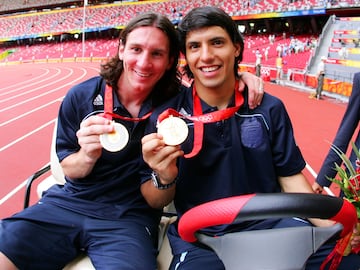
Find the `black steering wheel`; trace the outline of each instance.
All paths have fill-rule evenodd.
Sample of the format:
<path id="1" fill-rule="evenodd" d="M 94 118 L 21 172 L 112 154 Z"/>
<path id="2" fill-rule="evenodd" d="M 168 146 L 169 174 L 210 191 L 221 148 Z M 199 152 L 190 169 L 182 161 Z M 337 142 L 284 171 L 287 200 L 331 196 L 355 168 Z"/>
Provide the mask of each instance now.
<path id="1" fill-rule="evenodd" d="M 199 241 L 211 247 L 224 263 L 226 269 L 238 269 L 240 264 L 246 270 L 254 269 L 304 269 L 307 259 L 325 242 L 331 237 L 340 233 L 341 238 L 352 231 L 357 222 L 357 214 L 354 206 L 349 202 L 341 198 L 318 194 L 296 193 L 272 193 L 270 194 L 251 194 L 221 199 L 202 204 L 187 211 L 179 220 L 178 230 L 182 239 L 189 242 Z M 213 237 L 200 233 L 201 229 L 212 226 L 237 223 L 243 221 L 258 220 L 270 218 L 281 218 L 284 217 L 317 218 L 335 220 L 335 226 L 325 227 L 317 227 L 309 226 L 278 229 L 249 231 L 243 232 L 229 233 L 222 236 Z"/>

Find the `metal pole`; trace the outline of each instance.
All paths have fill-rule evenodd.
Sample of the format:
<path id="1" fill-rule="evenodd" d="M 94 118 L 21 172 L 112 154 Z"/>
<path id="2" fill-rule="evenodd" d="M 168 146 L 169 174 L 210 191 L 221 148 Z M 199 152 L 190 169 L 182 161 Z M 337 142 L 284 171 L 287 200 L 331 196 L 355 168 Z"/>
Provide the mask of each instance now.
<path id="1" fill-rule="evenodd" d="M 84 0 L 83 13 L 83 19 L 82 36 L 82 60 L 84 63 L 85 51 L 85 34 L 86 18 L 86 5 L 88 4 L 88 0 Z"/>

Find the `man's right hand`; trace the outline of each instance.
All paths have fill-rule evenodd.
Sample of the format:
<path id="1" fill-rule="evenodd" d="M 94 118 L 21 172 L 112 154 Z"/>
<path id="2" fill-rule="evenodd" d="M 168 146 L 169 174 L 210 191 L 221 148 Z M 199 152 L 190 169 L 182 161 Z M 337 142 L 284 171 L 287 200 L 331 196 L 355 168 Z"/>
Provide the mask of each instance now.
<path id="1" fill-rule="evenodd" d="M 111 120 L 105 118 L 100 116 L 91 116 L 85 120 L 80 124 L 80 128 L 76 133 L 81 150 L 85 155 L 85 156 L 89 161 L 94 160 L 96 161 L 101 155 L 102 151 L 102 146 L 100 142 L 99 136 L 105 133 L 109 133 L 113 131 L 113 127 L 111 124 Z"/>
<path id="2" fill-rule="evenodd" d="M 80 129 L 78 130 L 76 134 L 80 147 L 79 151 L 68 156 L 60 162 L 64 173 L 68 178 L 75 179 L 82 178 L 89 174 L 92 170 L 94 165 L 98 159 L 101 155 L 103 149 L 99 138 L 100 134 L 109 133 L 113 131 L 113 127 L 111 124 L 111 120 L 98 116 L 91 116 L 83 121 L 80 125 Z"/>
<path id="3" fill-rule="evenodd" d="M 144 160 L 149 166 L 153 171 L 155 171 L 164 183 L 164 184 L 172 182 L 176 178 L 178 174 L 177 162 L 177 158 L 183 156 L 184 154 L 179 145 L 175 146 L 169 146 L 165 144 L 163 139 L 161 135 L 157 133 L 153 133 L 147 135 L 142 138 L 142 151 Z"/>

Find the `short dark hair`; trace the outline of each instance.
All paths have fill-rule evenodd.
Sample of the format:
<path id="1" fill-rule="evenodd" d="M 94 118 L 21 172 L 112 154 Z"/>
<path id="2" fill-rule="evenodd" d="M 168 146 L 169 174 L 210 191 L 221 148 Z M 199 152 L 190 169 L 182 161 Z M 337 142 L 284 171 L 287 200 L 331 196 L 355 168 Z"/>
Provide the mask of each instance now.
<path id="1" fill-rule="evenodd" d="M 240 44 L 240 54 L 235 58 L 234 71 L 236 77 L 238 77 L 238 65 L 242 60 L 243 55 L 244 43 L 243 39 L 238 29 L 236 23 L 232 19 L 226 12 L 219 8 L 210 6 L 205 6 L 192 9 L 182 20 L 179 24 L 178 28 L 180 43 L 180 50 L 186 57 L 186 38 L 188 33 L 201 28 L 215 26 L 219 26 L 227 32 L 231 39 L 234 44 Z M 194 77 L 187 64 L 184 68 L 187 76 L 190 78 Z"/>
<path id="2" fill-rule="evenodd" d="M 161 14 L 151 12 L 147 12 L 141 14 L 130 20 L 126 27 L 121 32 L 119 38 L 119 46 L 126 44 L 129 33 L 140 27 L 153 26 L 165 33 L 169 41 L 169 58 L 172 58 L 174 62 L 170 69 L 166 71 L 160 80 L 156 84 L 152 93 L 154 104 L 156 106 L 178 93 L 181 83 L 181 76 L 178 70 L 179 49 L 178 40 L 178 36 L 174 26 L 166 16 Z M 110 85 L 115 89 L 117 89 L 117 83 L 120 76 L 123 71 L 123 61 L 119 59 L 118 51 L 117 54 L 107 62 L 101 65 L 101 69 L 100 74 L 106 81 Z"/>

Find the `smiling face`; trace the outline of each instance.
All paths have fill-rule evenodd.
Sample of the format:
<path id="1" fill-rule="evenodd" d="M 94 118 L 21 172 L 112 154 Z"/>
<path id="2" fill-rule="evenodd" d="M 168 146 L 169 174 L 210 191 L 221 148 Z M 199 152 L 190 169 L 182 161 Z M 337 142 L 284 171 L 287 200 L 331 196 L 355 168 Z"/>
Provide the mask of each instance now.
<path id="1" fill-rule="evenodd" d="M 172 65 L 172 60 L 170 59 L 169 44 L 168 36 L 158 28 L 151 26 L 146 26 L 144 27 L 139 27 L 130 32 L 127 37 L 126 44 L 121 44 L 119 47 L 119 57 L 123 62 L 123 66 L 124 68 L 120 78 L 119 87 L 123 91 L 130 91 L 136 94 L 143 94 L 147 96 L 153 89 L 156 84 L 164 74 Z"/>
<path id="2" fill-rule="evenodd" d="M 197 91 L 208 90 L 214 90 L 219 91 L 230 88 L 232 92 L 235 80 L 234 67 L 235 59 L 240 53 L 240 46 L 233 43 L 228 34 L 224 29 L 218 26 L 212 26 L 190 31 L 186 37 L 185 47 L 187 64 L 194 76 Z"/>

